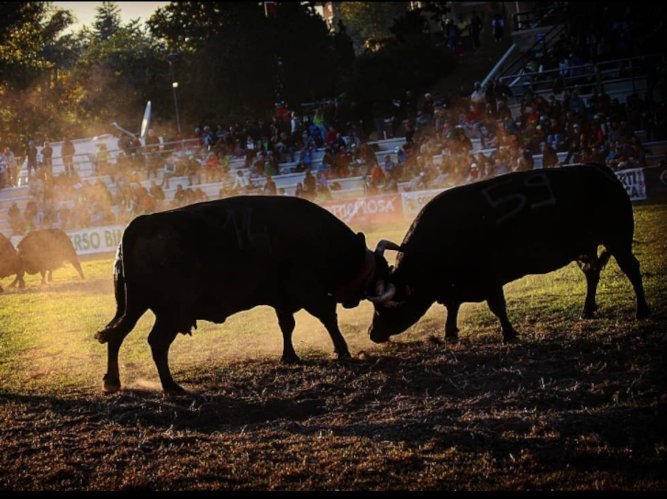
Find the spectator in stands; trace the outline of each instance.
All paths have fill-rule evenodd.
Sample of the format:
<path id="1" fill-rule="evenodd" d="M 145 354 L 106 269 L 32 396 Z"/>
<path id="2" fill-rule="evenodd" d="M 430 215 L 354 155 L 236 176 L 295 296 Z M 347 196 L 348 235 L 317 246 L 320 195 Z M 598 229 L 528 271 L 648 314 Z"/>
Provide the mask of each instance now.
<path id="1" fill-rule="evenodd" d="M 0 189 L 2 189 L 6 186 L 8 173 L 7 175 L 7 165 L 6 160 L 4 154 L 0 154 Z"/>
<path id="2" fill-rule="evenodd" d="M 25 222 L 25 226 L 26 230 L 33 230 L 36 226 L 36 219 L 39 209 L 37 204 L 33 198 L 27 203 L 23 214 L 23 218 Z"/>
<path id="3" fill-rule="evenodd" d="M 302 183 L 297 183 L 296 187 L 295 188 L 295 193 L 294 195 L 295 197 L 304 198 L 303 185 Z"/>
<path id="4" fill-rule="evenodd" d="M 161 186 L 156 184 L 155 180 L 151 180 L 149 191 L 150 195 L 155 199 L 158 204 L 165 200 L 165 194 Z"/>
<path id="5" fill-rule="evenodd" d="M 3 150 L 2 156 L 3 155 L 7 170 L 7 185 L 10 187 L 15 187 L 18 183 L 18 166 L 15 155 L 8 145 Z"/>
<path id="6" fill-rule="evenodd" d="M 483 29 L 483 22 L 481 18 L 474 8 L 473 10 L 470 22 L 470 27 L 472 36 L 473 46 L 476 49 L 480 48 L 481 44 L 480 36 Z"/>
<path id="7" fill-rule="evenodd" d="M 42 155 L 43 167 L 46 175 L 50 177 L 53 173 L 53 165 L 52 161 L 53 155 L 53 149 L 47 140 L 43 144 L 41 152 Z"/>
<path id="8" fill-rule="evenodd" d="M 11 205 L 8 211 L 8 215 L 10 226 L 12 230 L 12 235 L 19 235 L 23 233 L 25 224 L 25 221 L 17 204 L 15 200 Z"/>
<path id="9" fill-rule="evenodd" d="M 242 194 L 247 192 L 250 184 L 249 180 L 244 176 L 243 171 L 239 169 L 236 173 L 233 184 L 231 188 L 232 193 L 237 195 Z"/>
<path id="10" fill-rule="evenodd" d="M 33 140 L 29 140 L 26 147 L 25 154 L 27 161 L 27 172 L 29 178 L 32 172 L 36 174 L 37 170 L 37 156 L 38 152 Z"/>
<path id="11" fill-rule="evenodd" d="M 174 194 L 173 203 L 174 206 L 182 206 L 186 201 L 186 193 L 181 184 L 179 184 Z"/>
<path id="12" fill-rule="evenodd" d="M 406 190 L 411 191 L 416 191 L 423 190 L 427 189 L 427 185 L 424 171 L 417 171 L 406 187 Z"/>
<path id="13" fill-rule="evenodd" d="M 274 154 L 268 150 L 266 159 L 264 163 L 263 172 L 263 176 L 274 176 L 279 174 L 279 168 L 277 160 Z"/>
<path id="14" fill-rule="evenodd" d="M 369 181 L 368 188 L 371 193 L 376 193 L 381 189 L 384 184 L 385 180 L 385 172 L 382 167 L 378 164 L 376 164 L 371 171 Z"/>
<path id="15" fill-rule="evenodd" d="M 473 91 L 470 96 L 470 101 L 474 106 L 476 111 L 480 112 L 485 108 L 486 100 L 486 92 L 482 87 L 480 82 L 476 81 L 473 86 Z"/>
<path id="16" fill-rule="evenodd" d="M 265 183 L 263 189 L 263 194 L 266 195 L 276 195 L 277 193 L 277 188 L 276 184 L 271 175 L 267 175 L 265 179 Z"/>
<path id="17" fill-rule="evenodd" d="M 472 49 L 473 44 L 470 21 L 462 16 L 458 18 L 457 26 L 459 37 L 460 42 L 462 42 L 464 51 L 468 51 Z M 464 52 L 458 52 L 460 56 Z"/>
<path id="18" fill-rule="evenodd" d="M 73 159 L 75 152 L 75 148 L 71 141 L 67 138 L 65 138 L 62 145 L 61 150 L 61 154 L 64 166 L 65 171 L 65 175 L 71 176 L 74 172 L 74 164 Z"/>
<path id="19" fill-rule="evenodd" d="M 95 173 L 98 175 L 106 175 L 108 172 L 108 167 L 109 153 L 106 144 L 102 143 L 97 145 L 98 149 L 95 160 Z"/>
<path id="20" fill-rule="evenodd" d="M 543 168 L 551 168 L 559 166 L 558 158 L 557 153 L 553 146 L 547 140 L 542 143 L 542 152 L 543 156 L 542 163 Z"/>
<path id="21" fill-rule="evenodd" d="M 316 188 L 316 192 L 315 201 L 319 203 L 333 200 L 333 196 L 329 187 L 328 184 L 318 183 Z"/>
<path id="22" fill-rule="evenodd" d="M 316 194 L 316 179 L 312 174 L 310 169 L 308 169 L 304 177 L 303 182 L 303 195 L 306 199 L 313 200 Z"/>
<path id="23" fill-rule="evenodd" d="M 492 27 L 494 39 L 497 43 L 498 42 L 502 41 L 504 34 L 504 20 L 500 14 L 495 14 L 492 23 Z"/>
<path id="24" fill-rule="evenodd" d="M 391 157 L 391 155 L 387 154 L 384 157 L 384 161 L 383 168 L 384 172 L 387 177 L 391 177 L 393 178 L 396 172 L 396 164 Z"/>
<path id="25" fill-rule="evenodd" d="M 197 187 L 197 188 L 193 190 L 193 202 L 203 202 L 208 200 L 208 196 L 206 193 L 201 187 Z"/>
<path id="26" fill-rule="evenodd" d="M 443 31 L 446 43 L 451 53 L 455 52 L 460 40 L 459 32 L 458 28 L 456 24 L 451 18 L 446 18 L 443 28 Z"/>

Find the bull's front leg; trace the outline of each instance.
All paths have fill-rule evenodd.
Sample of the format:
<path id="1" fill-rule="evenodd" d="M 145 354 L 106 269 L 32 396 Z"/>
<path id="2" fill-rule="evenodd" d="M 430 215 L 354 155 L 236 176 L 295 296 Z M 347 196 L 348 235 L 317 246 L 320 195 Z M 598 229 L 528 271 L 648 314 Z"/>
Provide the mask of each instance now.
<path id="1" fill-rule="evenodd" d="M 507 314 L 504 294 L 502 286 L 498 286 L 491 290 L 487 298 L 487 302 L 490 309 L 499 319 L 504 342 L 511 342 L 517 339 L 518 334 L 509 321 Z"/>
<path id="2" fill-rule="evenodd" d="M 165 395 L 167 396 L 180 395 L 188 392 L 174 381 L 169 368 L 168 361 L 168 354 L 170 346 L 178 333 L 172 322 L 168 319 L 158 316 L 154 325 L 148 337 L 148 342 L 151 346 L 152 354 Z"/>
<path id="3" fill-rule="evenodd" d="M 283 353 L 281 359 L 282 363 L 295 363 L 300 360 L 294 350 L 292 342 L 292 334 L 295 327 L 295 321 L 292 313 L 291 313 L 276 309 L 276 312 L 283 337 Z"/>
<path id="4" fill-rule="evenodd" d="M 445 304 L 447 310 L 447 314 L 445 326 L 445 343 L 449 342 L 454 343 L 458 342 L 458 334 L 459 330 L 457 326 L 457 319 L 460 306 L 460 303 L 453 303 L 449 302 Z"/>
<path id="5" fill-rule="evenodd" d="M 334 345 L 334 350 L 339 360 L 351 358 L 346 342 L 339 329 L 337 321 L 336 306 L 336 302 L 329 299 L 324 299 L 320 302 L 312 304 L 305 307 L 306 311 L 320 320 L 327 330 Z"/>

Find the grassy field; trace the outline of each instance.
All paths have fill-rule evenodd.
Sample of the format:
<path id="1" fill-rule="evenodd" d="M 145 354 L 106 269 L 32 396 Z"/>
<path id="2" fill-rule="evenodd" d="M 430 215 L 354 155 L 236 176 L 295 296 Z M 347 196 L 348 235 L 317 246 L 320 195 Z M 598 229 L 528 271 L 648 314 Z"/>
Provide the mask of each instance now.
<path id="1" fill-rule="evenodd" d="M 146 338 L 154 318 L 149 311 L 128 337 L 120 353 L 122 392 L 104 396 L 101 379 L 106 369 L 106 347 L 92 338 L 114 315 L 111 258 L 84 261 L 85 282 L 69 267 L 56 271 L 51 286 L 40 288 L 38 276 L 28 276 L 26 290 L 6 290 L 0 297 L 0 490 L 253 489 L 257 490 L 418 489 L 475 490 L 662 490 L 667 489 L 666 442 L 667 205 L 636 206 L 635 253 L 640 261 L 652 317 L 639 321 L 634 318 L 634 292 L 612 258 L 599 285 L 597 319 L 579 320 L 586 280 L 575 264 L 545 276 L 528 276 L 505 287 L 510 318 L 521 335 L 520 343 L 503 346 L 497 321 L 484 304 L 464 304 L 460 314 L 461 342 L 454 346 L 442 344 L 445 309 L 435 304 L 421 321 L 386 345 L 373 345 L 366 334 L 373 310 L 367 301 L 353 311 L 339 307 L 339 323 L 355 360 L 343 362 L 332 360 L 332 345 L 322 325 L 303 311 L 298 313 L 293 345 L 303 361 L 293 367 L 279 364 L 282 339 L 273 310 L 264 306 L 232 317 L 222 326 L 201 322 L 191 338 L 180 334 L 171 349 L 170 363 L 175 379 L 193 394 L 176 400 L 164 399 Z M 367 231 L 369 247 L 383 237 L 400 243 L 407 224 Z"/>

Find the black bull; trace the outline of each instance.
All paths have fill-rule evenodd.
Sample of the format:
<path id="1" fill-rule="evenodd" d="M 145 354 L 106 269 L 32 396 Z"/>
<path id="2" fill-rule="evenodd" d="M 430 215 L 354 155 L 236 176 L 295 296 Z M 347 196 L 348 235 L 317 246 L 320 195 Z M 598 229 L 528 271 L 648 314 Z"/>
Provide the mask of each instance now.
<path id="1" fill-rule="evenodd" d="M 21 270 L 20 261 L 16 250 L 10 240 L 0 233 L 0 279 L 11 275 L 18 274 Z M 3 290 L 2 286 L 0 286 L 0 292 L 4 291 Z"/>
<path id="2" fill-rule="evenodd" d="M 372 341 L 383 342 L 414 324 L 435 301 L 446 306 L 445 338 L 454 341 L 458 338 L 457 315 L 461 303 L 487 301 L 489 308 L 499 319 L 504 340 L 511 341 L 517 334 L 508 319 L 503 289 L 505 284 L 526 275 L 548 273 L 576 260 L 586 277 L 587 289 L 582 317 L 591 317 L 597 308 L 595 296 L 601 270 L 612 255 L 633 286 L 637 301 L 636 315 L 641 318 L 649 314 L 638 262 L 632 252 L 634 225 L 632 205 L 624 187 L 609 169 L 594 165 L 577 165 L 559 169 L 512 173 L 446 191 L 433 198 L 418 214 L 400 246 L 382 240 L 375 252 L 381 254 L 384 249 L 398 250 L 396 265 L 388 279 L 378 283 L 374 317 L 369 332 Z M 599 244 L 604 246 L 602 253 L 597 254 Z"/>
<path id="3" fill-rule="evenodd" d="M 326 210 L 306 200 L 288 197 L 240 196 L 183 207 L 179 209 L 137 217 L 125 229 L 117 254 L 114 276 L 117 314 L 95 338 L 108 344 L 108 367 L 104 379 L 105 391 L 119 390 L 118 351 L 124 339 L 147 309 L 154 311 L 156 320 L 148 338 L 164 392 L 177 393 L 184 391 L 172 378 L 168 364 L 168 349 L 178 333 L 189 333 L 199 319 L 222 324 L 231 314 L 266 304 L 275 309 L 284 342 L 282 360 L 288 362 L 299 360 L 292 346 L 291 336 L 295 325 L 293 314 L 302 308 L 320 320 L 328 332 L 339 357 L 349 357 L 348 348 L 337 324 L 336 303 L 353 308 L 363 298 L 377 271 L 388 272 L 385 260 L 368 251 L 363 233 L 355 234 L 342 222 Z"/>
<path id="4" fill-rule="evenodd" d="M 15 251 L 10 241 L 3 236 L 0 240 L 0 278 L 15 274 L 17 278 L 10 284 L 11 288 L 18 284 L 19 288 L 25 288 L 24 273 L 32 274 L 41 273 L 42 285 L 46 284 L 47 274 L 49 283 L 52 279 L 53 271 L 61 267 L 68 262 L 72 264 L 83 280 L 84 274 L 72 242 L 65 232 L 59 229 L 40 229 L 29 232 L 18 244 Z"/>

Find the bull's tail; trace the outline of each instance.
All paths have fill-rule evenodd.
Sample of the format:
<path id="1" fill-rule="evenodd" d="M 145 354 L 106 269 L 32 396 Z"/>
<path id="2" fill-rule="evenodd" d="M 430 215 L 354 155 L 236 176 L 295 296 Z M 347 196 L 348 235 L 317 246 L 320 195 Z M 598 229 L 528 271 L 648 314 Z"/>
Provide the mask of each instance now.
<path id="1" fill-rule="evenodd" d="M 115 338 L 122 340 L 132 329 L 145 309 L 132 311 L 128 305 L 128 298 L 126 286 L 125 271 L 123 261 L 122 242 L 118 248 L 114 266 L 114 289 L 117 309 L 114 317 L 103 330 L 99 331 L 95 334 L 95 338 L 101 343 L 106 343 Z"/>

